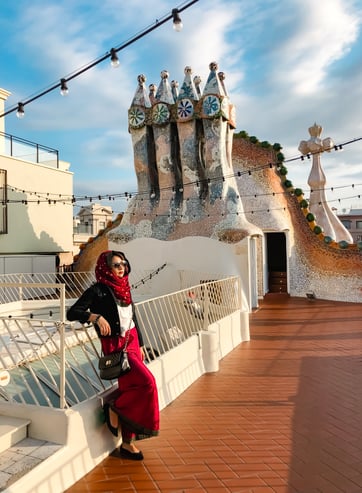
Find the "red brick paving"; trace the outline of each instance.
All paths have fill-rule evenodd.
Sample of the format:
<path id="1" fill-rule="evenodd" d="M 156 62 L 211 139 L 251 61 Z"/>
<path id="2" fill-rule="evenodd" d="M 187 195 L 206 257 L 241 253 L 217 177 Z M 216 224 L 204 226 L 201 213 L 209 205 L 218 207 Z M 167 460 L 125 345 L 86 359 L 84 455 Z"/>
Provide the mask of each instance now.
<path id="1" fill-rule="evenodd" d="M 219 373 L 204 375 L 161 413 L 161 432 L 159 437 L 140 443 L 145 459 L 142 463 L 135 463 L 110 456 L 69 489 L 66 493 L 117 493 L 121 492 L 166 493 L 362 493 L 362 304 L 293 298 L 283 295 L 268 295 L 260 304 L 260 308 L 250 315 L 251 341 L 240 345 L 220 362 Z"/>

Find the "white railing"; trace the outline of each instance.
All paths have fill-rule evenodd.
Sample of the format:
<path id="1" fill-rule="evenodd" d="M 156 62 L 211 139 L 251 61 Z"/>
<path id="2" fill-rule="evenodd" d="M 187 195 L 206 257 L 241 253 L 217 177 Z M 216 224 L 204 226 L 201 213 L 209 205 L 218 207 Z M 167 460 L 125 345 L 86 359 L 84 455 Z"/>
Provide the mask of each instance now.
<path id="1" fill-rule="evenodd" d="M 59 154 L 57 150 L 52 148 L 29 141 L 0 131 L 0 136 L 4 141 L 4 154 L 20 159 L 44 164 L 48 166 L 59 168 Z"/>
<path id="2" fill-rule="evenodd" d="M 64 284 L 65 288 L 65 294 L 66 298 L 78 298 L 85 288 L 91 285 L 96 280 L 93 272 L 68 272 L 66 273 L 41 273 L 33 274 L 29 273 L 11 274 L 5 274 L 0 276 L 0 303 L 5 304 L 18 301 L 41 299 L 59 299 L 59 285 Z M 40 292 L 37 286 L 38 283 L 46 285 Z M 10 288 L 9 283 L 12 283 L 14 286 Z"/>
<path id="3" fill-rule="evenodd" d="M 88 399 L 110 387 L 111 383 L 100 380 L 97 367 L 100 348 L 99 341 L 92 325 L 66 321 L 66 283 L 22 283 L 2 282 L 1 288 L 6 298 L 6 290 L 27 293 L 26 301 L 22 305 L 20 313 L 17 303 L 11 302 L 0 318 L 0 386 L 0 398 L 11 402 L 65 408 Z M 180 344 L 192 335 L 208 328 L 210 324 L 230 315 L 241 307 L 240 280 L 237 276 L 226 279 L 206 282 L 166 295 L 136 303 L 136 313 L 147 350 L 146 362 L 153 360 Z M 57 294 L 57 298 L 49 299 L 49 293 Z M 82 277 L 82 285 L 86 281 Z"/>
<path id="4" fill-rule="evenodd" d="M 149 348 L 151 359 L 166 352 L 185 340 L 192 335 L 203 330 L 207 330 L 209 325 L 229 315 L 241 307 L 239 278 L 234 277 L 223 280 L 206 282 L 177 292 L 135 304 L 137 319 L 141 326 L 145 328 L 144 333 L 145 345 Z"/>
<path id="5" fill-rule="evenodd" d="M 72 272 L 54 273 L 24 273 L 6 274 L 0 275 L 0 304 L 8 304 L 12 302 L 20 302 L 28 300 L 41 299 L 53 300 L 59 298 L 58 284 L 65 284 L 65 299 L 75 299 L 79 297 L 88 286 L 95 282 L 95 276 L 94 272 Z M 170 276 L 175 282 L 175 286 L 172 290 L 183 289 L 195 285 L 206 279 L 209 279 L 208 274 L 192 271 L 183 270 L 170 272 L 170 268 L 166 263 L 149 270 L 132 269 L 130 276 L 130 282 L 135 300 L 143 299 L 166 294 L 169 290 L 169 281 Z M 36 283 L 49 284 L 49 286 L 40 292 L 34 287 Z M 16 284 L 13 288 L 5 287 L 6 282 Z M 27 282 L 30 286 L 25 288 L 20 285 Z M 49 287 L 55 283 L 56 287 Z"/>

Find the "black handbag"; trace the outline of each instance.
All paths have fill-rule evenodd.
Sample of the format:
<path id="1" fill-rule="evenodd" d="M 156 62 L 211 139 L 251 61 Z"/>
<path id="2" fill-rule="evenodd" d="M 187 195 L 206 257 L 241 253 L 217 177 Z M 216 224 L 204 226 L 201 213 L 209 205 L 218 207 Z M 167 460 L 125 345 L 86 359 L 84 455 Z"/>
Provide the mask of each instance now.
<path id="1" fill-rule="evenodd" d="M 131 367 L 129 363 L 127 351 L 126 351 L 128 343 L 129 333 L 129 329 L 127 332 L 127 337 L 125 345 L 122 351 L 111 353 L 108 355 L 104 355 L 99 358 L 98 367 L 101 380 L 111 380 L 116 379 L 130 371 Z"/>
<path id="2" fill-rule="evenodd" d="M 111 380 L 116 379 L 121 376 L 129 372 L 131 369 L 128 358 L 127 352 L 121 351 L 116 353 L 112 353 L 106 356 L 102 356 L 99 358 L 99 362 L 98 366 L 101 380 Z"/>

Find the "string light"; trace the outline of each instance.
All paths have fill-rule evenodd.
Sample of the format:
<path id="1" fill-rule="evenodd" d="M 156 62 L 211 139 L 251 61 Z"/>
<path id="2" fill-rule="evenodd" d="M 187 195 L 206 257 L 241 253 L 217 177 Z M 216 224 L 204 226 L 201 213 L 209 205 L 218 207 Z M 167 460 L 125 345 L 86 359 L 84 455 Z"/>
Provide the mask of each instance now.
<path id="1" fill-rule="evenodd" d="M 68 80 L 72 79 L 93 67 L 102 61 L 106 58 L 110 57 L 112 66 L 119 66 L 119 61 L 117 52 L 144 36 L 164 23 L 172 17 L 173 19 L 173 24 L 176 31 L 180 31 L 183 27 L 179 12 L 189 7 L 199 0 L 195 0 L 190 2 L 181 9 L 172 9 L 172 15 L 165 17 L 162 21 L 157 20 L 156 24 L 142 32 L 141 34 L 136 36 L 117 49 L 111 48 L 110 53 L 102 57 L 98 60 L 81 69 L 71 76 Z M 26 101 L 25 103 L 19 102 L 16 109 L 14 108 L 0 115 L 2 117 L 16 110 L 17 108 L 17 115 L 19 118 L 23 118 L 25 113 L 24 109 L 24 105 L 29 103 L 48 93 L 56 87 L 60 87 L 58 83 L 57 85 Z M 64 95 L 68 94 L 67 79 L 62 78 L 60 82 L 61 94 Z M 334 150 L 343 150 L 343 145 L 334 146 Z M 220 180 L 225 181 L 225 177 L 215 178 L 212 180 L 214 181 Z M 72 203 L 79 199 L 72 197 L 71 200 Z M 346 144 L 359 140 L 361 138 L 345 143 Z M 312 153 L 308 153 L 307 157 L 309 160 Z M 304 160 L 304 156 L 300 156 L 298 159 Z M 289 162 L 295 159 L 286 160 L 283 162 Z M 237 176 L 240 177 L 241 173 L 237 171 Z M 272 163 L 269 163 L 268 167 L 272 168 Z M 251 176 L 251 171 L 249 170 L 246 172 Z M 200 182 L 195 182 L 198 187 Z M 211 179 L 207 179 L 208 183 L 210 183 Z M 108 200 L 112 200 L 111 194 Z M 153 192 L 150 197 L 155 196 Z M 12 203 L 16 203 L 18 201 L 11 201 Z M 101 200 L 101 195 L 97 197 Z M 340 189 L 344 187 L 336 187 Z M 39 199 L 35 202 L 39 203 Z M 49 204 L 53 202 L 49 200 Z M 58 201 L 54 200 L 54 204 Z M 89 198 L 91 203 L 92 198 Z M 65 203 L 65 202 L 62 198 L 62 202 Z M 183 189 L 179 190 L 183 192 Z M 128 195 L 124 196 L 128 198 Z M 333 188 L 331 188 L 332 192 Z"/>
<path id="2" fill-rule="evenodd" d="M 22 118 L 24 117 L 25 113 L 24 108 L 24 104 L 21 102 L 19 102 L 17 107 L 17 111 L 16 116 L 21 119 Z"/>
<path id="3" fill-rule="evenodd" d="M 69 204 L 80 208 L 85 206 L 75 203 L 87 201 L 92 202 L 91 197 L 87 196 L 75 197 L 70 198 L 70 197 L 57 200 L 50 199 L 47 193 L 45 197 L 41 200 L 37 199 L 26 201 L 29 203 L 42 203 L 55 204 L 60 202 L 64 205 Z M 241 200 L 243 199 L 252 198 L 256 199 L 262 197 L 274 197 L 277 195 L 282 195 L 289 196 L 291 193 L 285 190 L 280 192 L 272 192 L 256 194 L 244 194 L 242 198 L 238 195 L 237 198 Z M 357 187 L 362 186 L 362 184 L 343 185 L 336 187 L 313 189 L 313 193 L 318 190 L 329 190 L 333 192 L 337 189 L 343 189 L 351 187 L 353 190 Z M 126 191 L 125 193 L 110 195 L 109 199 L 115 200 L 115 198 L 121 199 L 122 198 L 127 198 L 133 195 Z M 24 199 L 20 200 L 7 199 L 6 204 L 25 203 Z M 199 197 L 187 197 L 187 202 L 193 201 L 199 203 Z M 144 200 L 141 194 L 146 192 L 135 193 L 137 199 L 141 201 Z M 360 194 L 355 196 L 346 197 L 341 200 L 348 200 L 358 198 L 360 198 Z M 22 193 L 26 193 L 30 194 L 33 193 L 41 197 L 41 194 L 22 190 Z M 323 202 L 326 203 L 334 202 L 341 199 L 335 199 Z M 12 192 L 21 191 L 13 187 L 12 186 Z M 162 200 L 169 201 L 169 198 L 160 198 L 160 203 Z M 223 200 L 224 196 L 218 196 L 216 199 Z"/>
<path id="4" fill-rule="evenodd" d="M 181 19 L 179 15 L 179 10 L 176 8 L 172 10 L 173 22 L 173 27 L 175 30 L 175 31 L 179 32 L 182 30 L 183 26 Z"/>
<path id="5" fill-rule="evenodd" d="M 8 186 L 12 192 L 20 192 L 24 194 L 35 195 L 37 198 L 33 200 L 27 200 L 26 203 L 36 203 L 47 202 L 52 205 L 61 202 L 65 205 L 71 204 L 75 207 L 80 207 L 76 202 L 88 201 L 92 202 L 93 199 L 103 200 L 103 195 L 75 197 L 77 196 L 63 196 L 58 193 L 50 194 L 49 191 L 44 199 L 44 194 L 33 191 L 20 190 L 15 187 Z M 294 161 L 301 157 L 295 157 L 293 158 L 285 159 L 282 165 L 279 161 L 276 163 L 272 163 L 256 166 L 254 168 L 236 172 L 228 175 L 203 179 L 201 182 L 209 184 L 213 182 L 224 181 L 228 178 L 242 177 L 242 175 L 254 173 L 275 166 L 278 170 L 284 167 L 284 163 Z M 153 190 L 149 196 L 149 190 L 130 193 L 126 192 L 115 194 L 108 194 L 104 196 L 104 201 L 107 197 L 112 200 L 125 198 L 127 200 L 131 198 L 134 194 L 137 199 L 143 201 L 143 197 L 152 199 L 157 196 Z M 290 195 L 290 191 L 285 191 L 279 192 L 274 192 L 262 194 L 244 195 L 242 198 L 264 196 L 280 194 Z M 332 187 L 328 188 L 324 187 L 315 190 L 331 190 L 333 193 L 335 189 L 347 188 L 351 186 L 353 190 L 356 187 L 362 186 L 362 184 L 354 184 L 350 185 L 342 185 L 338 187 Z M 171 186 L 160 189 L 158 200 L 160 201 L 165 200 L 169 201 L 169 197 L 162 197 L 161 193 L 175 188 Z M 8 204 L 25 203 L 24 200 L 18 200 L 7 199 L 4 205 Z M 340 147 L 362 140 L 361 137 L 337 145 Z M 190 186 L 200 186 L 200 179 L 196 181 L 184 184 L 185 187 Z M 343 198 L 342 200 L 347 200 L 356 198 L 360 198 L 360 194 L 356 196 Z M 199 197 L 186 198 L 188 200 L 200 201 Z M 340 202 L 341 199 L 335 199 L 331 201 L 326 201 L 326 203 L 332 202 L 337 200 Z M 51 199 L 52 195 L 56 196 L 56 199 Z"/>
<path id="6" fill-rule="evenodd" d="M 139 286 L 144 285 L 146 281 L 151 280 L 154 276 L 159 274 L 159 272 L 165 268 L 167 264 L 165 262 L 162 266 L 156 269 L 148 275 L 146 276 L 136 283 L 131 285 L 131 288 L 134 289 L 138 288 Z"/>
<path id="7" fill-rule="evenodd" d="M 245 211 L 239 211 L 231 212 L 233 211 L 228 212 L 228 215 L 234 215 L 238 216 L 242 214 L 246 215 L 247 214 L 252 214 L 263 213 L 267 212 L 270 213 L 274 211 L 286 211 L 285 207 L 280 206 L 280 207 L 271 208 L 263 209 L 265 208 L 259 209 L 252 209 Z M 207 213 L 204 215 L 209 218 L 218 217 L 221 215 L 224 216 L 224 213 L 217 213 L 213 214 Z M 171 216 L 168 214 L 161 214 L 157 213 L 153 216 L 157 218 L 162 217 L 168 218 Z M 183 214 L 174 214 L 173 217 L 181 219 L 188 216 Z M 126 211 L 124 214 L 135 216 L 137 213 Z M 196 218 L 196 216 L 194 215 L 191 217 Z"/>
<path id="8" fill-rule="evenodd" d="M 156 198 L 156 193 L 152 190 L 150 196 L 148 190 L 142 191 L 143 190 L 135 192 L 126 192 L 115 194 L 108 194 L 103 197 L 102 195 L 86 196 L 81 196 L 75 197 L 74 195 L 61 197 L 63 195 L 55 193 L 51 194 L 61 198 L 59 201 L 67 200 L 72 202 L 88 200 L 91 202 L 93 200 L 100 200 L 108 198 L 109 200 L 113 200 L 123 198 L 130 198 L 136 194 L 138 198 L 143 196 L 145 197 Z M 272 164 L 272 163 L 256 166 L 254 168 L 236 172 L 223 176 L 216 176 L 212 178 L 207 178 L 201 181 L 201 183 L 208 183 L 224 181 L 230 178 L 240 177 L 246 174 L 250 175 L 255 172 L 262 171 L 269 167 L 278 166 L 281 164 L 279 162 Z M 41 198 L 42 194 L 35 191 L 30 191 L 20 190 L 15 187 L 9 187 L 13 191 L 19 191 L 23 193 L 34 194 L 39 198 Z M 200 186 L 200 180 L 187 183 L 181 186 L 182 190 L 186 186 Z M 175 191 L 175 187 L 173 186 L 160 188 L 160 192 Z M 324 187 L 318 190 L 333 190 L 333 187 L 329 188 Z M 285 162 L 290 162 L 298 158 L 291 158 L 284 161 Z M 335 188 L 345 188 L 351 185 L 343 185 Z M 355 139 L 349 143 L 355 142 L 361 139 Z M 46 195 L 47 199 L 50 196 L 49 192 Z M 355 187 L 354 183 L 351 187 Z"/>
<path id="9" fill-rule="evenodd" d="M 110 51 L 111 55 L 111 66 L 115 68 L 119 66 L 120 64 L 119 59 L 117 55 L 116 49 L 114 48 L 113 47 Z"/>
<path id="10" fill-rule="evenodd" d="M 173 18 L 173 24 L 175 29 L 178 30 L 182 29 L 182 24 L 179 13 L 187 9 L 200 0 L 192 0 L 184 4 L 180 5 L 179 7 L 172 10 L 171 14 L 167 14 L 162 17 L 157 19 L 156 22 L 147 27 L 119 46 L 110 50 L 111 51 L 95 60 L 80 68 L 73 73 L 65 77 L 63 80 L 70 81 L 96 66 L 105 60 L 111 57 L 111 64 L 112 62 L 112 56 L 116 55 L 120 51 L 124 49 L 148 34 Z M 22 105 L 28 104 L 40 98 L 58 88 L 61 87 L 61 82 L 57 82 L 39 93 L 25 100 Z M 17 108 L 19 113 L 19 102 L 18 106 L 13 107 L 6 111 L 0 114 L 0 118 L 5 116 L 17 110 Z"/>
<path id="11" fill-rule="evenodd" d="M 68 95 L 69 91 L 67 86 L 66 79 L 62 78 L 61 80 L 61 84 L 60 93 L 63 97 L 64 96 Z"/>
<path id="12" fill-rule="evenodd" d="M 320 151 L 316 151 L 314 152 L 310 152 L 305 156 L 303 155 L 299 155 L 296 157 L 285 159 L 284 162 L 290 162 L 298 160 L 304 161 L 305 157 L 307 157 L 309 160 L 311 156 L 322 153 Z M 343 147 L 350 144 L 357 142 L 362 140 L 362 137 L 358 137 L 342 143 L 341 144 L 337 144 L 333 147 L 335 151 L 339 151 L 343 150 Z"/>

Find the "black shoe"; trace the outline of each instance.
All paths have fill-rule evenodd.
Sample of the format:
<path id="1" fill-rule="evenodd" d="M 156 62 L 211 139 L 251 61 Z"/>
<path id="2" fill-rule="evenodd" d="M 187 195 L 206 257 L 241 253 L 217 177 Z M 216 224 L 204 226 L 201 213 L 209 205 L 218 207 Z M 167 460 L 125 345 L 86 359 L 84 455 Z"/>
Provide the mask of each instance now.
<path id="1" fill-rule="evenodd" d="M 109 403 L 105 403 L 103 406 L 104 415 L 105 417 L 105 421 L 109 429 L 113 435 L 117 437 L 118 435 L 118 427 L 114 427 L 111 423 L 110 418 L 110 407 Z"/>
<path id="2" fill-rule="evenodd" d="M 137 452 L 131 452 L 125 449 L 121 446 L 120 449 L 120 455 L 122 458 L 139 461 L 144 459 L 143 453 L 141 451 Z"/>

